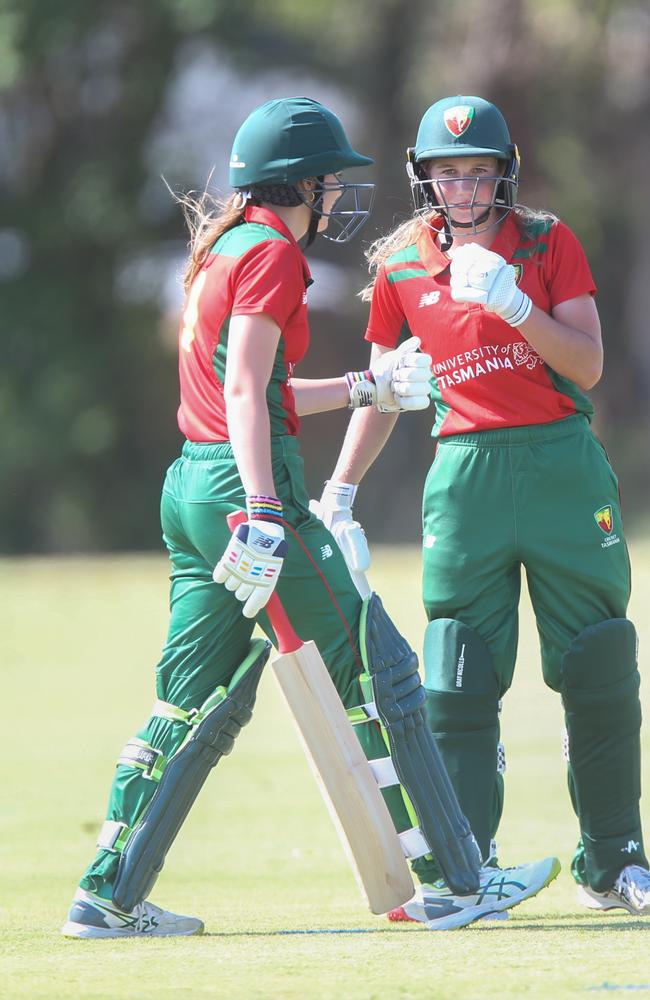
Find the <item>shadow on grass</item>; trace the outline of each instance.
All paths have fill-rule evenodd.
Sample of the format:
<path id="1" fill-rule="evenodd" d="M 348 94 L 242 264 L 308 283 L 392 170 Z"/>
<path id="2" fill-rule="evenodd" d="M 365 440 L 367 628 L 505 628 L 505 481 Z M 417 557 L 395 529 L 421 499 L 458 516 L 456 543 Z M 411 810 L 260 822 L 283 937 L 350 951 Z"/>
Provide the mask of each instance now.
<path id="1" fill-rule="evenodd" d="M 206 938 L 210 937 L 223 938 L 256 937 L 288 936 L 309 935 L 356 935 L 367 934 L 374 935 L 378 934 L 387 935 L 398 933 L 410 933 L 421 929 L 419 928 L 307 928 L 305 929 L 293 929 L 269 931 L 208 932 L 204 932 L 202 937 Z"/>
<path id="2" fill-rule="evenodd" d="M 560 930 L 573 930 L 591 932 L 612 931 L 627 932 L 635 930 L 641 930 L 650 931 L 650 921 L 639 919 L 626 919 L 623 915 L 620 919 L 600 920 L 598 922 L 586 923 L 574 918 L 566 921 L 558 920 L 541 924 L 534 922 L 519 921 L 509 923 L 500 927 L 494 926 L 482 926 L 478 928 L 483 932 L 494 932 L 502 929 L 509 932 L 513 931 L 554 932 Z"/>
<path id="3" fill-rule="evenodd" d="M 630 932 L 636 930 L 650 931 L 650 921 L 625 919 L 624 915 L 618 919 L 601 920 L 589 923 L 573 918 L 569 921 L 556 920 L 542 924 L 535 922 L 520 921 L 490 925 L 482 924 L 479 928 L 476 923 L 470 925 L 473 930 L 478 929 L 481 933 L 544 932 L 555 932 L 559 930 L 574 930 L 591 932 L 614 931 Z M 356 928 L 311 928 L 264 931 L 206 932 L 202 937 L 227 938 L 320 935 L 388 935 L 422 933 L 440 934 L 468 931 L 470 926 L 450 931 L 427 931 L 425 927 L 406 926 L 402 927 Z"/>

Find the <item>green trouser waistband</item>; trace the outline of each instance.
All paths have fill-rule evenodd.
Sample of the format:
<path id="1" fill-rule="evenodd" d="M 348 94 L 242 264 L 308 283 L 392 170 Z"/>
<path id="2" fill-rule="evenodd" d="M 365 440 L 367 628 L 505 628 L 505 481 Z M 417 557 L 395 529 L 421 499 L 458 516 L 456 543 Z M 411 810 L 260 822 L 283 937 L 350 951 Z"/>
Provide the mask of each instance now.
<path id="1" fill-rule="evenodd" d="M 560 439 L 589 429 L 589 422 L 585 414 L 579 413 L 551 423 L 508 427 L 471 433 L 464 433 L 438 438 L 438 446 L 490 447 L 501 446 L 517 446 Z"/>
<path id="2" fill-rule="evenodd" d="M 232 445 L 230 441 L 220 442 L 197 442 L 186 440 L 182 448 L 182 459 L 199 462 L 211 462 L 223 460 L 234 460 Z M 292 435 L 271 436 L 271 453 L 273 457 L 277 457 L 300 454 L 300 447 L 298 438 Z"/>

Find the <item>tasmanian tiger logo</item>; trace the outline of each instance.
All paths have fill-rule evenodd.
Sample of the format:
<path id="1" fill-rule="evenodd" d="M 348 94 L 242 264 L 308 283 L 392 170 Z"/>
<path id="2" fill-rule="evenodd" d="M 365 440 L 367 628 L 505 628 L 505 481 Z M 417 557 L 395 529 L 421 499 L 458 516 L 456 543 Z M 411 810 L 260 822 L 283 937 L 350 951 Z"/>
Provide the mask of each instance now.
<path id="1" fill-rule="evenodd" d="M 532 348 L 527 342 L 517 342 L 512 345 L 513 351 L 513 358 L 517 366 L 525 365 L 528 370 L 534 370 L 537 364 L 543 364 L 543 360 Z"/>

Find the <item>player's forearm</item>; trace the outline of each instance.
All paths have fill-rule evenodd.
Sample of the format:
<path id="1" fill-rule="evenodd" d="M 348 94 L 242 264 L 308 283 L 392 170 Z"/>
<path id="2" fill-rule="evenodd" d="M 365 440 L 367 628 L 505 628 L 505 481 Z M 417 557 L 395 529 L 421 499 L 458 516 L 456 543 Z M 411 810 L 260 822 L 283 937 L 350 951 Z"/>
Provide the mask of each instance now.
<path id="1" fill-rule="evenodd" d="M 554 371 L 576 383 L 583 391 L 592 388 L 599 380 L 602 374 L 603 352 L 598 329 L 597 336 L 561 322 L 534 306 L 528 319 L 520 325 L 519 329 L 529 343 L 542 358 Z"/>
<path id="2" fill-rule="evenodd" d="M 230 440 L 240 476 L 246 495 L 277 496 L 273 479 L 270 437 L 270 420 L 265 396 L 253 391 L 235 390 L 226 395 L 226 409 Z"/>
<path id="3" fill-rule="evenodd" d="M 382 413 L 373 408 L 359 410 L 352 415 L 340 454 L 331 478 L 335 481 L 358 484 L 382 450 L 394 428 L 399 414 L 395 413 Z"/>
<path id="4" fill-rule="evenodd" d="M 299 416 L 339 409 L 348 406 L 350 399 L 348 384 L 345 375 L 337 378 L 325 379 L 291 379 L 291 387 L 294 395 L 296 411 Z"/>

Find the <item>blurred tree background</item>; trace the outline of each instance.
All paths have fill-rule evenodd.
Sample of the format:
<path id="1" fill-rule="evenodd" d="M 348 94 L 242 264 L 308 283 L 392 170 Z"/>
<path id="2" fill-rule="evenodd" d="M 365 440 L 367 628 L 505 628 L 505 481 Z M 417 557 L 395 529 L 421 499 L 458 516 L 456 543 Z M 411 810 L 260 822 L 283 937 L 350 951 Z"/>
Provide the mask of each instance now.
<path id="1" fill-rule="evenodd" d="M 427 105 L 453 93 L 482 95 L 500 105 L 523 154 L 521 201 L 553 210 L 575 229 L 586 246 L 597 281 L 606 349 L 606 375 L 595 391 L 597 423 L 622 480 L 628 521 L 644 518 L 650 481 L 650 203 L 647 178 L 650 159 L 650 9 L 644 0 L 405 0 L 110 0 L 0 0 L 0 316 L 1 328 L 0 549 L 6 553 L 138 549 L 160 546 L 156 509 L 162 475 L 179 448 L 175 340 L 182 295 L 178 278 L 187 244 L 183 220 L 160 176 L 175 190 L 202 190 L 213 166 L 212 185 L 226 189 L 229 146 L 239 123 L 254 106 L 271 97 L 303 93 L 328 103 L 343 119 L 356 146 L 376 159 L 377 208 L 361 239 L 343 248 L 317 243 L 311 258 L 317 283 L 311 289 L 313 348 L 299 374 L 333 375 L 363 364 L 368 352 L 362 339 L 366 308 L 354 295 L 365 282 L 362 247 L 411 211 L 403 160 Z M 373 538 L 416 540 L 421 482 L 431 457 L 430 415 L 403 418 L 361 493 L 357 510 Z M 304 419 L 303 442 L 309 482 L 315 494 L 331 469 L 348 417 L 340 413 Z"/>

